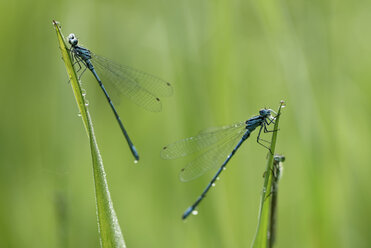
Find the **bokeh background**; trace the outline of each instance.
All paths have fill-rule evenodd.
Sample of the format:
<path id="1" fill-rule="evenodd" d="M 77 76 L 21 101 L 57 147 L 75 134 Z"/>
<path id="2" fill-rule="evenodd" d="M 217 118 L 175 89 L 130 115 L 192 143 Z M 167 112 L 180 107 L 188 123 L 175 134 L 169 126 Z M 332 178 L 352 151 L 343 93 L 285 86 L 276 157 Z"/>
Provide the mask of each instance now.
<path id="1" fill-rule="evenodd" d="M 147 112 L 125 98 L 120 105 L 120 114 L 141 155 L 141 162 L 136 166 L 109 107 L 97 84 L 88 73 L 82 78 L 102 155 L 115 208 L 128 247 L 250 247 L 255 233 L 267 151 L 255 142 L 255 135 L 238 151 L 219 181 L 199 208 L 199 216 L 193 216 L 186 222 L 181 221 L 181 214 L 195 200 L 212 176 L 212 172 L 190 183 L 181 183 L 178 178 L 179 171 L 189 160 L 166 161 L 161 159 L 160 152 L 164 145 L 195 134 L 204 128 L 229 124 L 250 118 L 262 107 L 278 108 L 280 100 L 285 100 L 287 105 L 282 114 L 276 151 L 287 156 L 279 194 L 277 247 L 370 247 L 371 197 L 370 176 L 371 120 L 370 101 L 371 81 L 371 2 L 366 0 L 346 1 L 242 1 L 238 0 L 210 1 L 199 0 L 125 1 L 50 1 L 2 0 L 0 6 L 0 69 L 1 73 L 0 94 L 0 247 L 99 247 L 91 158 L 88 141 L 68 80 L 52 24 L 53 19 L 60 21 L 64 34 L 76 33 L 82 44 L 101 55 L 164 78 L 173 84 L 174 96 L 163 99 L 163 112 L 157 113 Z"/>

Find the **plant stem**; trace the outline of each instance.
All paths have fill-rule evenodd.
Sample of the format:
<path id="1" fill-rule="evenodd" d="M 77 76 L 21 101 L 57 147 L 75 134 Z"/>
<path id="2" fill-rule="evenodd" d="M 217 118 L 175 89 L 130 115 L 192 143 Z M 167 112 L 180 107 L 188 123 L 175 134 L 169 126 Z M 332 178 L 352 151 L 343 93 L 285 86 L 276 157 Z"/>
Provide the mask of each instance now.
<path id="1" fill-rule="evenodd" d="M 274 131 L 272 137 L 270 149 L 268 153 L 267 163 L 265 172 L 264 183 L 262 192 L 259 212 L 259 216 L 257 229 L 254 240 L 252 246 L 254 248 L 261 248 L 268 247 L 269 230 L 270 216 L 271 203 L 270 199 L 267 199 L 271 197 L 271 193 L 273 178 L 271 171 L 273 170 L 273 156 L 275 149 L 278 131 Z M 278 130 L 280 116 L 281 114 L 281 109 L 284 105 L 282 100 L 277 112 L 277 116 L 275 121 L 274 130 Z"/>
<path id="2" fill-rule="evenodd" d="M 116 215 L 110 195 L 103 163 L 96 140 L 92 123 L 85 99 L 82 94 L 81 87 L 68 50 L 58 22 L 53 21 L 53 24 L 56 31 L 62 55 L 74 94 L 83 122 L 89 138 L 92 157 L 95 188 L 95 195 L 97 211 L 98 226 L 100 237 L 100 241 L 101 247 L 119 247 L 124 248 L 126 247 L 119 223 Z"/>

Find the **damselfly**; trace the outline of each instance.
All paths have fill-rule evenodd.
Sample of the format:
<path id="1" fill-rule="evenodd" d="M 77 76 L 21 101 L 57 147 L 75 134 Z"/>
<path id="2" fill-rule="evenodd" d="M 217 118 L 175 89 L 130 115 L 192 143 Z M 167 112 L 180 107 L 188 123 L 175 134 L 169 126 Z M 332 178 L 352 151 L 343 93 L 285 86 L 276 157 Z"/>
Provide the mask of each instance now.
<path id="1" fill-rule="evenodd" d="M 279 181 L 282 175 L 283 170 L 283 166 L 282 165 L 285 160 L 285 156 L 276 154 L 274 157 L 273 163 L 272 174 L 273 178 L 271 179 L 273 180 L 271 190 L 271 202 L 270 221 L 270 225 L 269 240 L 270 246 L 268 247 L 273 247 L 276 237 L 276 227 L 277 209 L 278 187 Z"/>
<path id="2" fill-rule="evenodd" d="M 276 112 L 270 109 L 263 109 L 259 111 L 259 115 L 252 117 L 246 121 L 223 127 L 209 129 L 201 132 L 196 136 L 184 139 L 164 147 L 161 154 L 164 159 L 172 159 L 185 156 L 190 154 L 199 153 L 197 157 L 181 170 L 180 175 L 180 180 L 186 182 L 194 179 L 200 176 L 206 172 L 218 166 L 221 166 L 215 175 L 205 189 L 192 206 L 189 207 L 184 213 L 182 217 L 184 220 L 192 213 L 197 214 L 196 208 L 205 197 L 210 188 L 215 185 L 215 182 L 223 170 L 225 169 L 228 162 L 243 143 L 257 127 L 260 127 L 257 138 L 257 142 L 269 150 L 269 148 L 260 141 L 270 143 L 260 138 L 261 132 L 262 131 L 266 133 L 275 131 L 276 130 L 268 131 L 267 126 L 274 122 L 275 117 L 272 116 L 272 113 L 276 114 Z"/>
<path id="3" fill-rule="evenodd" d="M 85 72 L 86 68 L 90 70 L 99 84 L 110 106 L 125 137 L 133 155 L 137 161 L 139 157 L 138 153 L 125 128 L 107 91 L 102 82 L 111 87 L 110 94 L 114 94 L 123 95 L 131 99 L 132 101 L 148 110 L 156 112 L 161 111 L 162 105 L 159 96 L 171 96 L 173 91 L 171 84 L 157 77 L 130 67 L 117 64 L 105 58 L 99 56 L 87 49 L 78 45 L 78 38 L 73 34 L 68 35 L 68 41 L 71 46 L 70 51 L 75 64 L 80 72 L 83 66 L 84 68 L 80 76 Z"/>

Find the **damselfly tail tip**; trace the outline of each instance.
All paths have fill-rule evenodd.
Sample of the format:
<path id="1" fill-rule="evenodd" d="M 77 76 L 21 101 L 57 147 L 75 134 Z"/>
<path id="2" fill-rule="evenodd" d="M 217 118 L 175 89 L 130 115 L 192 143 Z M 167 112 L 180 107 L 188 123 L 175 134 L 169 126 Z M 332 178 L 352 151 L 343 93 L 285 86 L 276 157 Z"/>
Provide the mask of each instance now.
<path id="1" fill-rule="evenodd" d="M 134 145 L 133 145 L 131 146 L 130 147 L 131 151 L 135 159 L 134 163 L 138 163 L 139 159 L 139 155 Z"/>
<path id="2" fill-rule="evenodd" d="M 198 211 L 194 209 L 194 207 L 192 206 L 190 207 L 186 210 L 182 216 L 183 221 L 184 220 L 192 213 L 193 215 L 197 215 L 198 213 Z"/>
<path id="3" fill-rule="evenodd" d="M 136 154 L 134 154 L 134 159 L 135 157 L 134 163 L 138 163 L 139 161 L 139 156 L 136 152 Z"/>

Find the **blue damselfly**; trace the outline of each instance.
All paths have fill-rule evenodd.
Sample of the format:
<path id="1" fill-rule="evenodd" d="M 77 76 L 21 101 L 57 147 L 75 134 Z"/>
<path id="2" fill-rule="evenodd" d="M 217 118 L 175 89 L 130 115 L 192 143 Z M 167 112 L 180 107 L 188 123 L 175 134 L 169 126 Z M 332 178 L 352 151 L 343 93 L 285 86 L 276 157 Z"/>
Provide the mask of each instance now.
<path id="1" fill-rule="evenodd" d="M 257 138 L 257 142 L 269 150 L 271 149 L 261 142 L 270 143 L 260 138 L 262 131 L 266 133 L 275 131 L 276 130 L 268 131 L 267 126 L 274 122 L 275 117 L 272 116 L 272 113 L 276 114 L 276 112 L 270 109 L 263 109 L 259 111 L 259 115 L 253 117 L 245 121 L 229 126 L 209 129 L 201 132 L 196 136 L 184 139 L 164 147 L 161 154 L 164 159 L 172 159 L 192 154 L 198 153 L 198 156 L 180 171 L 180 180 L 186 182 L 196 178 L 208 171 L 220 165 L 220 168 L 205 189 L 192 206 L 185 211 L 182 217 L 184 219 L 188 217 L 191 213 L 196 214 L 196 208 L 205 197 L 210 188 L 215 185 L 215 182 L 225 168 L 228 162 L 243 143 L 257 127 L 260 127 Z"/>
<path id="2" fill-rule="evenodd" d="M 73 34 L 68 35 L 68 41 L 71 45 L 70 52 L 74 61 L 74 65 L 78 67 L 78 71 L 85 67 L 80 76 L 85 72 L 86 68 L 90 70 L 97 81 L 105 96 L 125 137 L 132 153 L 137 162 L 139 159 L 139 155 L 124 126 L 111 99 L 111 97 L 101 81 L 112 88 L 111 95 L 123 95 L 131 99 L 132 101 L 148 110 L 156 112 L 161 111 L 162 106 L 159 96 L 171 96 L 173 91 L 171 84 L 159 78 L 152 75 L 130 67 L 118 64 L 106 58 L 100 57 L 84 47 L 78 45 L 78 38 Z"/>

